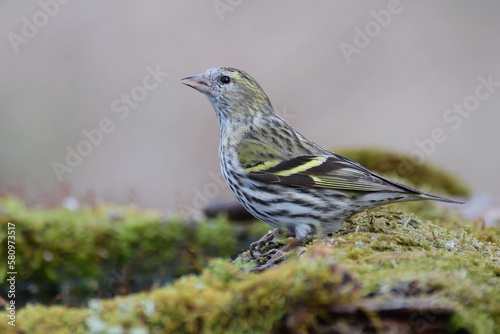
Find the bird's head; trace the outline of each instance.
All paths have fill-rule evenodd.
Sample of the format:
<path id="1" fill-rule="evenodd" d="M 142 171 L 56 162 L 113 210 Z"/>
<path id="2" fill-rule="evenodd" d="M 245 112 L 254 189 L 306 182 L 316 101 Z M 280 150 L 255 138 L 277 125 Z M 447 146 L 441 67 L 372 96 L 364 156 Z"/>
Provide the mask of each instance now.
<path id="1" fill-rule="evenodd" d="M 214 108 L 219 119 L 236 121 L 239 120 L 243 121 L 256 116 L 261 116 L 270 113 L 274 113 L 269 99 L 260 86 L 252 77 L 243 71 L 237 69 L 226 67 L 218 67 L 207 70 L 204 74 L 187 77 L 181 80 L 182 83 L 195 89 L 207 96 Z"/>

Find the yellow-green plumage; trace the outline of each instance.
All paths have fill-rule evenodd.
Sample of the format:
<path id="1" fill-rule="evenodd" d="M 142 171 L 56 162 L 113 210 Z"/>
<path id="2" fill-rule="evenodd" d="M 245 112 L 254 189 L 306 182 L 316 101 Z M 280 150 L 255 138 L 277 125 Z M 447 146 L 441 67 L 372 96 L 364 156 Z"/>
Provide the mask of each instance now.
<path id="1" fill-rule="evenodd" d="M 376 174 L 357 163 L 327 150 L 307 139 L 288 125 L 285 121 L 275 114 L 269 98 L 255 80 L 244 72 L 233 68 L 221 67 L 211 69 L 203 74 L 182 79 L 183 83 L 196 89 L 206 95 L 215 109 L 220 129 L 220 142 L 219 151 L 222 173 L 229 187 L 244 207 L 256 217 L 277 228 L 286 229 L 301 239 L 314 232 L 330 233 L 339 230 L 345 219 L 364 209 L 398 201 L 432 200 L 460 203 L 449 199 L 424 193 Z"/>

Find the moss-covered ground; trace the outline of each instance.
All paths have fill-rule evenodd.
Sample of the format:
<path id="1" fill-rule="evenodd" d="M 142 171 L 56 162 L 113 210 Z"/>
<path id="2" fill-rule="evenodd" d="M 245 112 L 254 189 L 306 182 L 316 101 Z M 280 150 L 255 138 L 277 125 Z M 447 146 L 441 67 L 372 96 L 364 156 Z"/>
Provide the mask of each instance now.
<path id="1" fill-rule="evenodd" d="M 262 272 L 252 272 L 252 268 L 269 259 L 285 242 L 272 242 L 253 256 L 244 249 L 270 228 L 261 222 L 233 222 L 223 217 L 200 221 L 187 221 L 175 218 L 165 219 L 157 212 L 128 207 L 101 206 L 79 210 L 28 208 L 18 199 L 3 197 L 0 201 L 1 253 L 5 259 L 6 223 L 16 224 L 18 286 L 25 284 L 37 292 L 49 285 L 58 293 L 51 306 L 33 303 L 16 310 L 16 327 L 8 326 L 6 315 L 1 313 L 0 333 L 470 333 L 500 333 L 500 227 L 486 227 L 481 220 L 468 221 L 452 208 L 430 202 L 413 202 L 365 211 L 349 219 L 341 230 L 329 236 L 317 237 L 283 255 L 283 261 Z M 468 189 L 449 178 L 437 185 L 426 183 L 425 175 L 407 183 L 426 191 L 465 196 Z M 92 299 L 70 299 L 71 293 L 79 285 L 86 286 L 95 293 Z M 0 278 L 5 281 L 6 263 L 0 263 Z M 115 273 L 124 273 L 119 280 Z"/>

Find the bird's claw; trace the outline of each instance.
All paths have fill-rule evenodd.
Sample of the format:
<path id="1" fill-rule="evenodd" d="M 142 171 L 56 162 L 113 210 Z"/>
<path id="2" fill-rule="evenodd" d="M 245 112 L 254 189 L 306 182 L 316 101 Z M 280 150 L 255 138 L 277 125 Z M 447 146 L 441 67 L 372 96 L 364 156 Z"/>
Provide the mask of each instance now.
<path id="1" fill-rule="evenodd" d="M 295 248 L 299 245 L 300 241 L 295 238 L 292 239 L 292 240 L 283 247 L 281 249 L 277 249 L 275 252 L 266 263 L 257 266 L 257 267 L 250 269 L 250 272 L 260 272 L 270 268 L 274 265 L 283 261 L 287 258 L 287 252 Z"/>
<path id="2" fill-rule="evenodd" d="M 268 243 L 274 239 L 275 234 L 279 233 L 281 231 L 277 228 L 275 228 L 267 233 L 257 241 L 251 243 L 249 248 L 252 255 L 253 257 L 253 251 L 257 249 L 260 249 Z"/>

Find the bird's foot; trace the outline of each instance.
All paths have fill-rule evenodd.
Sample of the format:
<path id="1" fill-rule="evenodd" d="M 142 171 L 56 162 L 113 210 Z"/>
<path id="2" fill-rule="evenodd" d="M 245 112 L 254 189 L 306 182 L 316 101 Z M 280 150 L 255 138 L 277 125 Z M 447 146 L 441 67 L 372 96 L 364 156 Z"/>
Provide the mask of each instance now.
<path id="1" fill-rule="evenodd" d="M 276 234 L 280 233 L 280 229 L 276 228 L 267 233 L 257 241 L 254 242 L 250 244 L 250 252 L 253 257 L 253 251 L 256 249 L 260 249 L 264 246 L 269 242 L 273 240 L 275 235 Z"/>
<path id="2" fill-rule="evenodd" d="M 260 272 L 265 270 L 268 269 L 274 265 L 279 263 L 285 260 L 287 252 L 296 248 L 299 244 L 300 243 L 298 239 L 294 238 L 292 238 L 287 244 L 280 249 L 276 249 L 275 252 L 268 261 L 254 268 L 250 269 L 250 272 Z"/>

